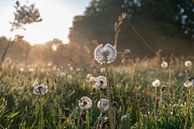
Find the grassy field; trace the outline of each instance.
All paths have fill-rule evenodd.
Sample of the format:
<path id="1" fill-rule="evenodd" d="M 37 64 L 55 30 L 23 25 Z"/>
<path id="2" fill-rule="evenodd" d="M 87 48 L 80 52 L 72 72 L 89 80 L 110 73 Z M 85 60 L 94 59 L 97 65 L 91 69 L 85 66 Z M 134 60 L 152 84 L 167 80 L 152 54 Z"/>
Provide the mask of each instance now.
<path id="1" fill-rule="evenodd" d="M 185 87 L 184 84 L 188 77 L 194 74 L 192 68 L 184 68 L 184 62 L 181 64 L 172 64 L 167 68 L 161 68 L 160 65 L 151 68 L 143 69 L 135 65 L 130 66 L 130 71 L 124 70 L 121 73 L 121 66 L 119 69 L 111 66 L 108 66 L 106 70 L 103 66 L 98 68 L 85 71 L 85 70 L 73 67 L 69 65 L 66 69 L 61 68 L 57 70 L 50 65 L 45 72 L 44 70 L 39 68 L 24 69 L 11 66 L 7 66 L 0 71 L 0 124 L 0 128 L 5 129 L 78 129 L 108 129 L 110 124 L 110 111 L 103 111 L 102 109 L 98 109 L 97 103 L 102 98 L 110 100 L 111 97 L 111 104 L 109 103 L 109 110 L 111 110 L 111 116 L 114 127 L 118 129 L 194 129 L 194 117 L 193 86 Z M 98 80 L 94 77 L 101 76 L 107 76 L 107 80 L 109 92 L 103 88 L 99 89 L 95 87 Z M 80 98 L 84 96 L 91 98 L 92 102 L 92 107 L 86 110 L 80 107 Z M 40 95 L 33 94 L 34 87 L 40 84 L 45 84 L 48 88 L 48 93 Z M 157 79 L 160 80 L 159 86 L 155 86 L 154 81 Z M 126 65 L 124 69 L 128 69 Z M 184 127 L 186 123 L 188 126 Z"/>

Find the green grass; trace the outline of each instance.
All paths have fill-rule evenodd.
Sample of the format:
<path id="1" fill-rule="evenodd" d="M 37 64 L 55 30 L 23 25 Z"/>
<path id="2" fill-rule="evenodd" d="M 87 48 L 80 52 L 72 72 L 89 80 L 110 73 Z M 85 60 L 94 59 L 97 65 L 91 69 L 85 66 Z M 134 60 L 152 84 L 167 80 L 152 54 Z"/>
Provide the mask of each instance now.
<path id="1" fill-rule="evenodd" d="M 68 79 L 67 75 L 60 77 L 56 72 L 42 73 L 38 70 L 34 73 L 29 73 L 27 72 L 21 73 L 16 69 L 10 70 L 2 69 L 0 72 L 0 129 L 40 129 L 40 124 L 42 124 L 42 129 L 62 129 L 63 124 L 65 129 L 95 129 L 99 122 L 98 119 L 100 112 L 97 106 L 97 102 L 100 98 L 100 94 L 107 98 L 107 95 L 105 91 L 99 91 L 93 87 L 93 83 L 88 81 L 86 78 L 87 73 L 82 70 L 78 72 L 74 71 L 65 71 L 73 76 L 73 79 Z M 189 93 L 194 88 L 185 88 L 183 84 L 187 75 L 180 76 L 180 72 L 184 71 L 184 68 L 173 68 L 171 74 L 172 76 L 169 80 L 169 70 L 158 68 L 140 70 L 135 68 L 130 72 L 124 72 L 120 73 L 113 70 L 109 71 L 109 84 L 112 89 L 111 93 L 112 101 L 116 102 L 116 106 L 113 106 L 113 111 L 115 119 L 115 124 L 118 129 L 184 129 L 185 118 Z M 47 94 L 42 96 L 37 96 L 32 93 L 33 89 L 32 85 L 36 81 L 47 84 L 49 90 Z M 78 100 L 83 96 L 87 96 L 91 98 L 93 102 L 92 108 L 87 111 L 81 111 L 78 106 Z M 187 129 L 191 129 L 192 123 L 194 123 L 194 116 L 193 118 L 194 111 L 193 98 L 191 103 L 188 118 L 188 125 Z M 162 86 L 157 89 L 157 95 L 156 91 L 152 85 L 152 81 L 158 78 L 162 82 Z M 101 73 L 97 68 L 97 72 L 92 75 L 96 76 L 103 75 L 106 73 Z M 103 123 L 104 128 L 109 128 L 107 123 Z M 190 76 L 194 74 L 191 69 Z M 108 112 L 102 115 L 108 116 Z M 41 121 L 41 111 L 43 116 Z M 86 114 L 90 115 L 86 118 Z M 40 107 L 40 102 L 41 104 L 41 110 Z M 169 86 L 171 87 L 169 91 Z"/>

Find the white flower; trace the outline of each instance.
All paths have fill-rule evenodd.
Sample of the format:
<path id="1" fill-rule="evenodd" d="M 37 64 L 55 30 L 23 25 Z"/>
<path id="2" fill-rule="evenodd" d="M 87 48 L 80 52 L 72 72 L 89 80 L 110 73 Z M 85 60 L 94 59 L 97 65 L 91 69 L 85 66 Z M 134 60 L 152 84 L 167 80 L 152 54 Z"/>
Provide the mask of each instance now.
<path id="1" fill-rule="evenodd" d="M 186 60 L 188 61 L 185 61 L 185 67 L 190 68 L 192 67 L 192 62 L 190 60 Z"/>
<path id="2" fill-rule="evenodd" d="M 107 85 L 107 78 L 104 76 L 99 76 L 97 77 L 96 78 L 96 83 L 93 85 L 98 89 L 106 89 Z"/>
<path id="3" fill-rule="evenodd" d="M 153 81 L 152 84 L 153 87 L 158 87 L 162 84 L 161 83 L 159 79 L 157 79 Z"/>
<path id="4" fill-rule="evenodd" d="M 81 97 L 78 104 L 80 108 L 80 109 L 85 110 L 90 109 L 92 106 L 92 101 L 89 97 L 85 96 L 84 96 L 82 97 Z"/>
<path id="5" fill-rule="evenodd" d="M 41 85 L 36 85 L 33 90 L 33 94 L 38 95 L 43 95 L 47 93 L 48 91 L 48 87 L 44 84 L 39 84 Z"/>
<path id="6" fill-rule="evenodd" d="M 165 61 L 164 60 L 161 64 L 162 69 L 163 68 L 167 68 L 168 67 L 168 63 Z"/>
<path id="7" fill-rule="evenodd" d="M 184 86 L 188 88 L 189 87 L 194 86 L 194 77 L 190 77 L 185 81 Z"/>
<path id="8" fill-rule="evenodd" d="M 112 45 L 108 43 L 109 44 L 106 44 L 103 48 L 103 44 L 101 44 L 98 46 L 97 47 L 94 52 L 94 56 L 96 61 L 101 64 L 106 63 L 112 63 L 116 58 L 117 54 L 117 50 Z"/>
<path id="9" fill-rule="evenodd" d="M 101 99 L 97 102 L 97 106 L 102 112 L 106 112 L 109 108 L 109 100 L 107 99 Z"/>

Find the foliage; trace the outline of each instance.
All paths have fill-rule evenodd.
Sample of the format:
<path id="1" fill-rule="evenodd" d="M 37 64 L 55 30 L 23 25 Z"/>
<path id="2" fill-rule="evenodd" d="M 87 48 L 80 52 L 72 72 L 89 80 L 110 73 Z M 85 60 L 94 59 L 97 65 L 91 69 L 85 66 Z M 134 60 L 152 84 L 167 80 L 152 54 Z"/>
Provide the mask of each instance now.
<path id="1" fill-rule="evenodd" d="M 38 69 L 33 72 L 28 72 L 27 67 L 25 71 L 20 71 L 16 68 L 10 70 L 9 65 L 7 68 L 0 71 L 0 89 L 1 87 L 0 96 L 0 127 L 5 128 L 14 129 L 39 128 L 40 116 L 39 103 L 42 103 L 43 115 L 43 128 L 52 129 L 60 128 L 64 125 L 66 129 L 73 129 L 77 128 L 82 129 L 91 128 L 95 128 L 97 124 L 100 113 L 96 105 L 99 98 L 99 91 L 93 88 L 93 83 L 86 79 L 86 73 L 82 68 L 81 71 L 62 69 L 59 71 L 48 71 L 42 72 Z M 156 68 L 139 70 L 134 66 L 130 73 L 109 71 L 109 81 L 112 88 L 112 100 L 117 103 L 113 109 L 115 113 L 117 129 L 146 129 L 144 128 L 153 129 L 175 129 L 184 127 L 186 109 L 187 97 L 189 93 L 189 89 L 185 88 L 183 85 L 186 75 L 184 75 L 184 67 L 179 65 L 172 65 L 172 73 L 167 69 Z M 88 109 L 89 118 L 85 119 L 85 115 L 81 113 L 78 104 L 78 100 L 83 96 L 87 96 L 91 98 L 93 102 L 92 109 Z M 48 93 L 40 98 L 32 93 L 33 89 L 32 85 L 37 81 L 45 84 L 48 86 Z M 155 89 L 151 86 L 151 82 L 156 78 L 160 78 L 162 85 L 158 90 L 159 102 L 157 120 L 155 116 L 155 100 L 157 96 L 155 96 Z M 192 102 L 188 123 L 188 129 L 191 128 L 191 124 L 194 122 L 192 115 L 194 112 Z M 94 76 L 101 74 L 99 69 L 96 69 Z M 172 91 L 168 91 L 168 86 L 172 86 Z M 188 75 L 194 75 L 193 70 Z M 66 71 L 66 75 L 60 73 Z M 106 95 L 106 93 L 102 91 L 102 95 Z M 72 74 L 73 78 L 67 76 Z M 90 124 L 88 128 L 88 119 Z M 172 76 L 169 81 L 170 74 Z"/>

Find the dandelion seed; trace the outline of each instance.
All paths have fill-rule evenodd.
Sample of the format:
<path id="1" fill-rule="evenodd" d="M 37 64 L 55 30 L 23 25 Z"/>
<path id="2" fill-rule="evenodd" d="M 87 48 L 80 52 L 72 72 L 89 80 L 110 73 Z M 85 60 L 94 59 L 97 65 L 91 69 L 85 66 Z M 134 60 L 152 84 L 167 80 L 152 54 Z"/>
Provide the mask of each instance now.
<path id="1" fill-rule="evenodd" d="M 117 54 L 117 50 L 112 45 L 108 43 L 109 44 L 106 44 L 103 48 L 103 44 L 102 44 L 98 46 L 97 47 L 94 52 L 94 56 L 96 61 L 101 64 L 106 63 L 112 63 L 116 58 Z"/>
<path id="2" fill-rule="evenodd" d="M 152 84 L 153 87 L 158 87 L 162 84 L 161 83 L 159 79 L 157 79 L 153 81 Z"/>
<path id="3" fill-rule="evenodd" d="M 185 67 L 187 68 L 191 68 L 192 66 L 192 62 L 190 60 L 186 60 L 188 61 L 185 61 Z"/>
<path id="4" fill-rule="evenodd" d="M 96 83 L 93 85 L 98 89 L 106 89 L 107 85 L 107 78 L 104 76 L 98 76 L 96 79 Z"/>
<path id="5" fill-rule="evenodd" d="M 109 108 L 109 100 L 107 99 L 100 99 L 97 104 L 97 106 L 102 112 L 106 112 Z"/>
<path id="6" fill-rule="evenodd" d="M 164 60 L 161 64 L 162 69 L 163 68 L 167 68 L 168 67 L 168 63 L 165 61 Z"/>
<path id="7" fill-rule="evenodd" d="M 38 95 L 43 95 L 47 93 L 48 91 L 48 87 L 44 84 L 39 84 L 41 85 L 36 85 L 33 90 L 33 94 Z"/>
<path id="8" fill-rule="evenodd" d="M 82 97 L 81 97 L 78 104 L 80 108 L 80 109 L 85 110 L 90 109 L 92 106 L 92 101 L 89 97 L 85 96 L 84 96 Z"/>

